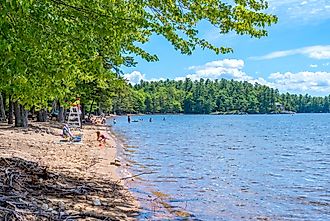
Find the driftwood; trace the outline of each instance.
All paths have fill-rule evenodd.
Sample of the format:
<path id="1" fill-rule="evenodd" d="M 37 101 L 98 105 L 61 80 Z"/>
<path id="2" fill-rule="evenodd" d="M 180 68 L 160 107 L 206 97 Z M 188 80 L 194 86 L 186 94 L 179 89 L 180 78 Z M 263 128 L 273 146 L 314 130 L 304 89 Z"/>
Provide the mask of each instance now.
<path id="1" fill-rule="evenodd" d="M 37 164 L 37 163 L 18 158 L 0 158 L 0 220 L 72 220 L 124 220 L 137 215 L 135 207 L 126 202 L 130 202 L 122 186 L 110 180 L 83 179 L 63 174 L 50 172 L 48 168 Z M 116 206 L 128 208 L 122 211 Z"/>
<path id="2" fill-rule="evenodd" d="M 144 172 L 130 176 L 122 178 L 120 179 L 123 180 L 130 179 L 136 177 L 147 174 L 151 174 L 154 172 Z"/>

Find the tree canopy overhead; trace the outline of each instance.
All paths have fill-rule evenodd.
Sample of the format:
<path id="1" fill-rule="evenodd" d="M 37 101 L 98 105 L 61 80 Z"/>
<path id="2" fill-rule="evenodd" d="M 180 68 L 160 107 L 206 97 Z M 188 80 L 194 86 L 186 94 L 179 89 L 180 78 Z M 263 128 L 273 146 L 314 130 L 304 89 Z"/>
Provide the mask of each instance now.
<path id="1" fill-rule="evenodd" d="M 139 56 L 148 61 L 158 60 L 157 56 L 145 51 L 143 46 L 154 34 L 163 36 L 179 51 L 184 54 L 190 54 L 198 47 L 212 50 L 216 53 L 226 53 L 233 50 L 224 46 L 219 48 L 198 36 L 198 24 L 205 21 L 218 28 L 220 34 L 226 34 L 232 32 L 243 35 L 259 38 L 267 35 L 266 27 L 277 22 L 277 17 L 263 12 L 268 6 L 265 0 L 236 0 L 232 1 L 208 0 L 101 0 L 94 1 L 86 0 L 2 0 L 0 7 L 0 55 L 1 59 L 0 68 L 0 92 L 10 94 L 12 99 L 27 108 L 34 107 L 41 108 L 47 106 L 50 100 L 56 99 L 61 100 L 71 96 L 86 96 L 88 85 L 97 85 L 101 91 L 105 91 L 107 87 L 113 87 L 124 82 L 110 80 L 119 77 L 116 73 L 122 65 L 128 66 L 135 65 L 134 57 Z M 110 86 L 108 82 L 116 82 Z"/>
<path id="2" fill-rule="evenodd" d="M 3 2 L 1 7 L 2 27 L 2 37 L 16 35 L 16 40 L 29 33 L 35 37 L 32 44 L 41 46 L 50 41 L 57 46 L 70 45 L 70 50 L 82 52 L 96 52 L 109 59 L 115 64 L 125 64 L 125 56 L 130 53 L 141 56 L 149 61 L 157 58 L 149 54 L 135 43 L 146 43 L 152 34 L 162 35 L 184 54 L 190 54 L 198 46 L 211 49 L 218 53 L 225 53 L 232 50 L 225 47 L 217 48 L 205 40 L 198 37 L 197 25 L 202 21 L 206 21 L 218 28 L 220 34 L 226 34 L 231 31 L 257 38 L 268 35 L 265 27 L 277 21 L 276 16 L 267 14 L 263 12 L 269 6 L 265 0 L 237 0 L 231 1 L 209 0 L 165 0 L 100 0 L 96 1 L 82 0 L 34 0 L 26 1 L 12 0 Z"/>

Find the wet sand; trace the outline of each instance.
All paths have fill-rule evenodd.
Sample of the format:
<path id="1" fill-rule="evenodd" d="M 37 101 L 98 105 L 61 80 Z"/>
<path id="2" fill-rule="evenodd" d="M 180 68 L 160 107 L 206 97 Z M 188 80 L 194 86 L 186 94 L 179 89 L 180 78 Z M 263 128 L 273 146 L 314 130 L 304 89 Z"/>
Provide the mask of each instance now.
<path id="1" fill-rule="evenodd" d="M 106 219 L 117 220 L 134 220 L 138 212 L 138 203 L 125 186 L 117 171 L 122 166 L 116 158 L 116 144 L 110 131 L 103 126 L 84 126 L 81 132 L 75 130 L 75 134 L 83 133 L 82 144 L 76 144 L 65 142 L 60 142 L 61 124 L 48 123 L 34 123 L 27 129 L 17 129 L 5 124 L 0 124 L 0 161 L 2 172 L 0 178 L 6 181 L 7 171 L 17 170 L 24 174 L 17 177 L 17 187 L 14 180 L 11 184 L 12 194 L 24 194 L 24 200 L 35 202 L 37 211 L 42 210 L 48 217 L 65 218 L 73 216 L 81 220 L 102 220 Z M 105 146 L 96 141 L 96 131 L 107 132 L 110 136 Z M 33 211 L 29 211 L 29 220 L 41 220 L 46 217 L 37 214 Z M 37 177 L 35 183 L 38 188 L 31 189 L 28 181 L 35 182 L 29 176 Z M 5 202 L 4 207 L 9 210 L 0 210 L 3 216 L 16 208 L 8 207 Z M 41 177 L 34 171 L 47 171 L 47 178 Z M 0 195 L 9 195 L 8 191 L 1 190 Z M 28 214 L 20 209 L 18 214 Z M 29 165 L 29 171 L 26 173 L 26 165 Z M 21 167 L 22 161 L 25 166 Z"/>

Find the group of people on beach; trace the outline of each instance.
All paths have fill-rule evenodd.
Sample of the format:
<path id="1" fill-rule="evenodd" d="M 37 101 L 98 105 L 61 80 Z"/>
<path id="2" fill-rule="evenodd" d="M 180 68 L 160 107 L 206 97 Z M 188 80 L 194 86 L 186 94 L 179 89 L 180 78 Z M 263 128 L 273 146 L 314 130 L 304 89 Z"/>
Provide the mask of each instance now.
<path id="1" fill-rule="evenodd" d="M 94 115 L 91 116 L 86 118 L 85 121 L 86 124 L 101 125 L 105 125 L 106 123 L 106 118 L 103 116 L 92 116 Z"/>
<path id="2" fill-rule="evenodd" d="M 70 141 L 81 141 L 81 137 L 75 136 L 72 133 L 68 124 L 64 124 L 63 127 L 62 132 L 62 136 L 65 138 L 69 138 Z M 86 119 L 85 118 L 85 123 L 90 123 L 96 125 L 100 124 L 101 125 L 105 125 L 106 123 L 106 118 L 103 116 L 100 117 L 92 116 Z M 99 146 L 106 143 L 106 142 L 109 138 L 108 134 L 106 133 L 102 133 L 99 131 L 97 131 L 96 134 L 96 140 L 100 142 Z M 136 120 L 134 121 L 131 120 L 131 116 L 129 114 L 127 117 L 128 123 L 134 122 L 138 122 Z M 113 118 L 113 124 L 116 124 L 116 118 Z M 152 118 L 150 116 L 149 121 L 150 122 L 152 122 Z M 142 118 L 138 121 L 143 121 L 143 118 Z M 164 116 L 163 121 L 165 121 L 166 120 Z"/>
<path id="3" fill-rule="evenodd" d="M 81 140 L 81 136 L 75 136 L 72 132 L 69 125 L 65 123 L 64 125 L 63 123 L 62 133 L 62 137 L 69 140 L 69 141 L 74 142 L 80 142 Z M 100 131 L 96 131 L 96 136 L 97 136 L 96 140 L 100 142 L 99 146 L 102 146 L 103 143 L 104 145 L 109 138 L 109 135 L 106 133 L 101 133 Z"/>

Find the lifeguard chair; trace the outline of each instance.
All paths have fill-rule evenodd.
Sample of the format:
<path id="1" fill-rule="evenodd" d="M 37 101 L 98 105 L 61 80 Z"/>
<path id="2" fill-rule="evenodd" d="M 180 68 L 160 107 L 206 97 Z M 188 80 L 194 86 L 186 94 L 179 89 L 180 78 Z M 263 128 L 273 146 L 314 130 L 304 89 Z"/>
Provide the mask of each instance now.
<path id="1" fill-rule="evenodd" d="M 67 124 L 72 128 L 81 128 L 81 121 L 80 114 L 81 116 L 80 104 L 80 100 L 79 98 L 71 105 L 69 114 Z"/>

